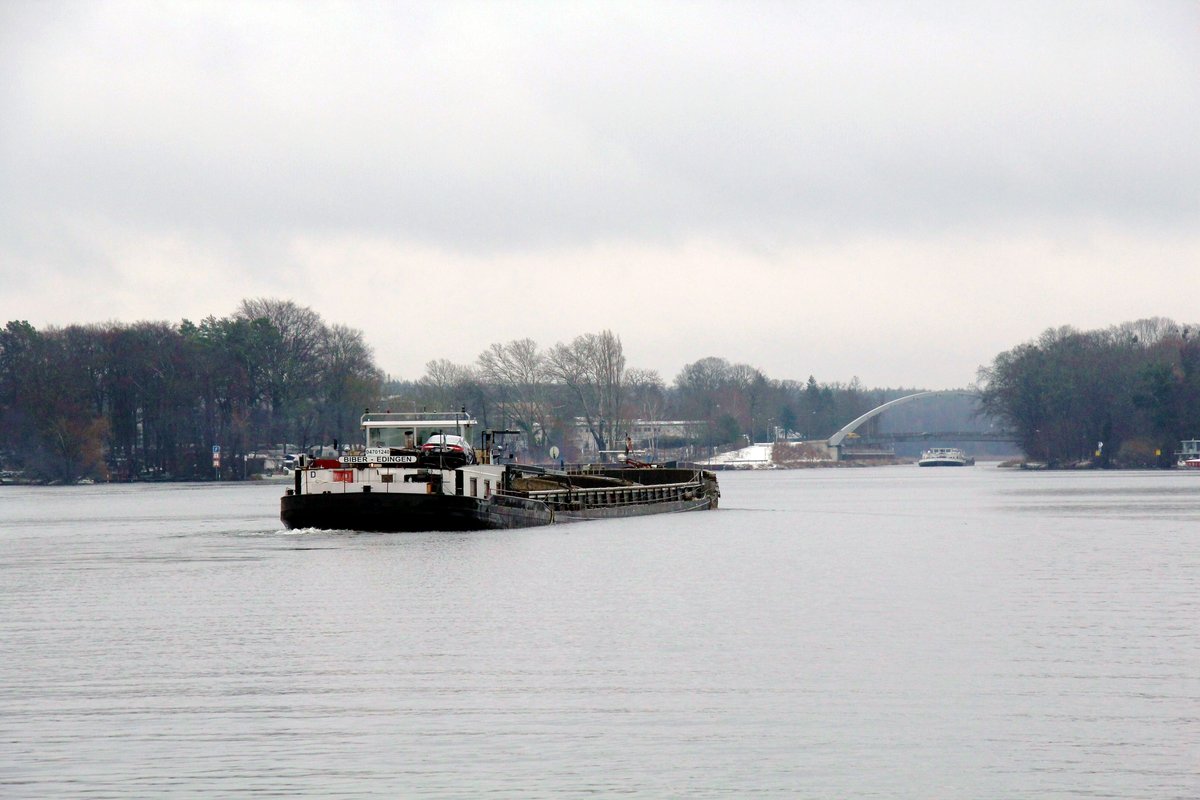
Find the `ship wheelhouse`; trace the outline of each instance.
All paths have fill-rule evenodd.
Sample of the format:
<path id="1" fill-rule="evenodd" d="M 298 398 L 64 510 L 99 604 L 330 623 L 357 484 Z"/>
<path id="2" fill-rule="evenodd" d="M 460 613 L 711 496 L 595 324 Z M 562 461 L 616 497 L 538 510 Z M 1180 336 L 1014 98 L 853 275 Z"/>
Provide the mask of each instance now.
<path id="1" fill-rule="evenodd" d="M 419 449 L 429 443 L 432 437 L 456 436 L 473 445 L 473 430 L 477 423 L 470 415 L 462 412 L 433 414 L 412 412 L 368 412 L 363 415 L 361 425 L 365 433 L 365 445 L 369 448 L 379 447 L 405 449 Z"/>

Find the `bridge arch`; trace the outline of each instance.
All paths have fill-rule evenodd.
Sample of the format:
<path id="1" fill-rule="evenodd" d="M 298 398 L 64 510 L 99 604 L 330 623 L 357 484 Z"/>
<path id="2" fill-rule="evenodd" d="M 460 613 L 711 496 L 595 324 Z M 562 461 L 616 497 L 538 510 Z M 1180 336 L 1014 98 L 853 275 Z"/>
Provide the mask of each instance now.
<path id="1" fill-rule="evenodd" d="M 828 445 L 836 458 L 846 437 L 863 424 L 878 415 L 891 408 L 923 398 L 933 396 L 956 395 L 974 397 L 979 397 L 978 392 L 967 390 L 937 390 L 916 393 L 888 401 L 860 416 L 846 425 L 829 438 Z"/>

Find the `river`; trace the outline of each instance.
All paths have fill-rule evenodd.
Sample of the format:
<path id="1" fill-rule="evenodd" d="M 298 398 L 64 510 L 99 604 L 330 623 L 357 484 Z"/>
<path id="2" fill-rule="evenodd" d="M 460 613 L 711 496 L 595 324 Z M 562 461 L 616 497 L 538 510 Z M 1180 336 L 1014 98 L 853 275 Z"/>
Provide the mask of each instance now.
<path id="1" fill-rule="evenodd" d="M 277 797 L 1000 798 L 1196 798 L 1200 784 L 1200 472 L 1015 472 L 982 464 L 961 470 L 894 467 L 721 474 L 722 508 L 707 512 L 484 533 L 367 534 L 284 531 L 276 518 L 283 484 L 0 487 L 0 795 L 6 798 Z"/>

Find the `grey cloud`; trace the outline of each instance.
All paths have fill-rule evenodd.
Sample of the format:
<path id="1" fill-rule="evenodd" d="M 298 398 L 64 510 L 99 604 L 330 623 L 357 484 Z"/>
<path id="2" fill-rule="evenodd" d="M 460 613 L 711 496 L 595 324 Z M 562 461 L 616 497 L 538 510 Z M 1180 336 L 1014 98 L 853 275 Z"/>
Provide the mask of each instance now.
<path id="1" fill-rule="evenodd" d="M 656 241 L 702 235 L 793 237 L 1107 220 L 1114 225 L 1191 226 L 1200 214 L 1200 156 L 1191 140 L 1200 128 L 1200 59 L 1177 28 L 1180 20 L 1200 24 L 1190 4 L 1056 4 L 929 4 L 902 12 L 890 4 L 671 4 L 549 7 L 545 5 L 249 6 L 79 6 L 80 18 L 48 24 L 39 4 L 6 12 L 28 38 L 2 59 L 12 80 L 0 94 L 6 124 L 0 136 L 0 172 L 7 196 L 20 198 L 0 220 L 10 232 L 38 219 L 88 215 L 131 228 L 180 229 L 247 239 L 290 232 L 358 231 L 472 250 L 515 249 L 613 239 Z"/>

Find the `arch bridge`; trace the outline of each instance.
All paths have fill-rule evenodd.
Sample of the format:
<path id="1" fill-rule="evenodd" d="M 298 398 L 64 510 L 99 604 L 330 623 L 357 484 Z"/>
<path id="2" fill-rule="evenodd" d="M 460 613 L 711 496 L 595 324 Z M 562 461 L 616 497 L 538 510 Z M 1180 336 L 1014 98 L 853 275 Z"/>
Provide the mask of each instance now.
<path id="1" fill-rule="evenodd" d="M 891 408 L 928 397 L 953 395 L 979 398 L 979 392 L 965 390 L 935 390 L 916 393 L 888 401 L 860 416 L 843 427 L 827 440 L 827 445 L 835 461 L 842 458 L 842 448 L 847 437 L 851 436 L 860 426 Z M 978 432 L 972 433 L 944 433 L 932 434 L 928 433 L 890 434 L 873 438 L 890 441 L 912 441 L 926 439 L 953 439 L 961 441 L 1014 441 L 1010 435 Z"/>

